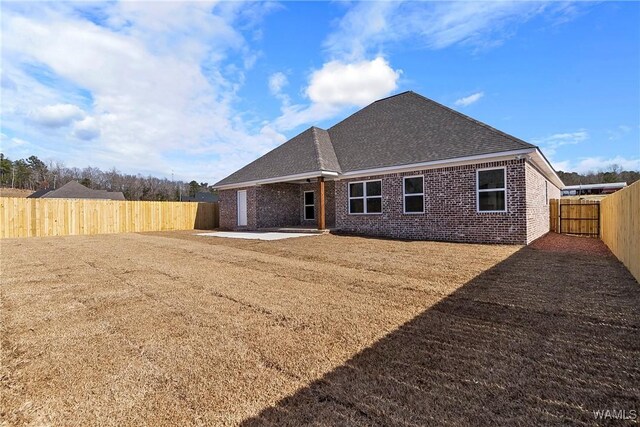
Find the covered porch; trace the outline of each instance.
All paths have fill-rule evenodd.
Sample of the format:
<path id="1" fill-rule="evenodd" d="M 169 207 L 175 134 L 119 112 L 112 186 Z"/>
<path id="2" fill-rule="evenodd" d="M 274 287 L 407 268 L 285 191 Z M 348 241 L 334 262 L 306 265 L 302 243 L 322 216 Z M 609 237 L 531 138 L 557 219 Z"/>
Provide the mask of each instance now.
<path id="1" fill-rule="evenodd" d="M 302 180 L 259 185 L 256 189 L 256 219 L 257 229 L 299 232 L 302 230 L 306 232 L 323 231 L 335 226 L 335 187 L 333 181 L 328 181 L 324 176 L 314 178 L 309 178 Z"/>
<path id="2" fill-rule="evenodd" d="M 333 179 L 317 175 L 276 182 L 261 182 L 249 187 L 224 190 L 220 190 L 221 213 L 227 213 L 221 216 L 220 225 L 222 229 L 291 232 L 321 233 L 335 227 L 335 184 Z"/>

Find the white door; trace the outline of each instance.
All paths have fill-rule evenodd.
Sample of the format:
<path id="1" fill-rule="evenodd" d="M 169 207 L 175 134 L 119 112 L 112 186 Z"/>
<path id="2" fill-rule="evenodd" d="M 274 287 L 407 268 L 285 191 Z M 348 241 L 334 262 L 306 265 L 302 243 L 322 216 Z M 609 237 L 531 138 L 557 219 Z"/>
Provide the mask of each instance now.
<path id="1" fill-rule="evenodd" d="M 237 193 L 237 226 L 247 226 L 247 194 L 246 190 L 238 190 Z"/>

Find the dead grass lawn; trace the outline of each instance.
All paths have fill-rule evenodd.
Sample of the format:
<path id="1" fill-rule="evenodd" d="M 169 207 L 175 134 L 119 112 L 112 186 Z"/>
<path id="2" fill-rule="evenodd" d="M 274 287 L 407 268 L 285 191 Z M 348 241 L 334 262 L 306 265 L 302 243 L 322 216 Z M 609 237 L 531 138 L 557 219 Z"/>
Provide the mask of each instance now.
<path id="1" fill-rule="evenodd" d="M 542 421 L 585 420 L 596 405 L 631 405 L 640 380 L 640 288 L 613 257 L 516 247 L 392 241 L 328 235 L 271 242 L 246 241 L 192 236 L 191 232 L 165 233 L 1 240 L 2 395 L 0 401 L 2 419 L 8 426 L 29 424 L 130 426 L 267 424 L 296 425 L 307 423 L 367 425 L 374 424 L 474 423 L 478 421 L 533 420 Z"/>

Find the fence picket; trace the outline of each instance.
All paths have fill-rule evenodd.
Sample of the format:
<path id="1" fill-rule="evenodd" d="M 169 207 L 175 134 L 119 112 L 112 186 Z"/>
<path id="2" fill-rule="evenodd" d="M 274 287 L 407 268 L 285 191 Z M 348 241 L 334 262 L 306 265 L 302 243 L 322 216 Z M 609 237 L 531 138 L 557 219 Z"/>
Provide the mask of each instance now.
<path id="1" fill-rule="evenodd" d="M 173 202 L 123 201 L 77 199 L 36 199 L 0 197 L 0 238 L 27 237 L 39 237 L 59 235 L 85 235 L 139 231 L 185 230 L 198 228 L 203 229 L 218 228 L 219 209 L 217 203 Z"/>

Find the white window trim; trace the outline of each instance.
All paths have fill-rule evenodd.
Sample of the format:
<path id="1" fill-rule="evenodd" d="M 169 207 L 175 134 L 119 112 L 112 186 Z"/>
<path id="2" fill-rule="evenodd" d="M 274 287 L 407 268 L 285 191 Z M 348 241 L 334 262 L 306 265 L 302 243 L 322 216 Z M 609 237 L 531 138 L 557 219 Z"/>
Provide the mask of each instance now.
<path id="1" fill-rule="evenodd" d="M 315 195 L 315 191 L 311 190 L 309 191 L 304 191 L 303 198 L 303 216 L 304 220 L 315 220 Z M 306 204 L 306 194 L 309 193 L 313 193 L 314 195 L 314 203 L 310 205 Z M 306 209 L 306 208 L 313 205 L 314 209 L 314 218 L 307 218 Z"/>
<path id="2" fill-rule="evenodd" d="M 348 207 L 347 205 L 349 215 L 382 215 L 382 179 L 375 179 L 373 180 L 368 180 L 348 182 L 347 184 L 348 190 Z M 366 196 L 366 187 L 368 182 L 380 182 L 381 192 L 380 196 Z M 366 198 L 380 198 L 381 202 L 381 212 L 367 212 L 367 203 Z M 357 200 L 362 198 L 364 212 L 360 213 L 351 213 L 351 200 Z M 356 196 L 352 197 L 350 190 L 352 184 L 358 184 L 363 183 L 363 196 Z"/>
<path id="3" fill-rule="evenodd" d="M 424 175 L 413 175 L 411 176 L 404 176 L 402 181 L 403 191 L 403 214 L 412 215 L 416 214 L 420 215 L 425 213 L 425 192 Z M 423 198 L 422 211 L 416 212 L 406 212 L 406 196 L 422 196 Z M 406 187 L 405 184 L 406 179 L 410 179 L 411 178 L 422 178 L 423 188 L 422 193 L 406 193 L 405 190 Z"/>
<path id="4" fill-rule="evenodd" d="M 476 170 L 476 206 L 477 212 L 482 214 L 487 213 L 506 213 L 508 210 L 507 178 L 506 167 L 502 166 L 503 167 L 495 167 L 481 168 Z M 493 191 L 504 191 L 505 197 L 505 206 L 504 210 L 480 210 L 479 202 L 479 198 L 480 192 L 491 192 Z M 480 189 L 479 186 L 479 174 L 481 171 L 496 170 L 499 169 L 503 170 L 504 178 L 504 188 Z"/>

